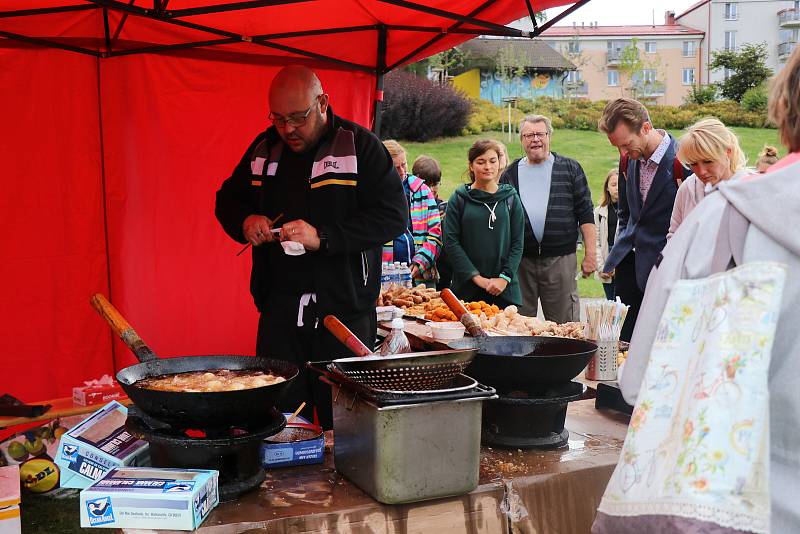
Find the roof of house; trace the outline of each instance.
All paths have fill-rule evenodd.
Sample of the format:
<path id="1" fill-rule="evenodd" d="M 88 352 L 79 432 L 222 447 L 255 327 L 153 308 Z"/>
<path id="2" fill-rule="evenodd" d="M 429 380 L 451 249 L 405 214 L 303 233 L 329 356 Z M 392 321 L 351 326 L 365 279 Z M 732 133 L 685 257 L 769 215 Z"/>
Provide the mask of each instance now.
<path id="1" fill-rule="evenodd" d="M 573 37 L 577 35 L 586 37 L 595 36 L 613 36 L 617 37 L 632 36 L 642 37 L 653 36 L 665 36 L 690 35 L 703 36 L 705 32 L 677 24 L 671 24 L 669 25 L 640 25 L 618 26 L 595 26 L 591 27 L 581 26 L 576 27 L 570 26 L 553 26 L 540 34 L 540 37 L 545 39 L 549 37 Z"/>
<path id="2" fill-rule="evenodd" d="M 477 38 L 466 42 L 458 47 L 463 51 L 468 51 L 472 59 L 495 59 L 502 49 L 511 46 L 523 54 L 527 61 L 528 68 L 536 68 L 546 70 L 575 70 L 576 66 L 570 61 L 543 41 L 536 39 L 509 39 Z"/>
<path id="3" fill-rule="evenodd" d="M 700 7 L 710 2 L 710 0 L 700 0 L 675 17 L 676 20 L 691 12 Z"/>

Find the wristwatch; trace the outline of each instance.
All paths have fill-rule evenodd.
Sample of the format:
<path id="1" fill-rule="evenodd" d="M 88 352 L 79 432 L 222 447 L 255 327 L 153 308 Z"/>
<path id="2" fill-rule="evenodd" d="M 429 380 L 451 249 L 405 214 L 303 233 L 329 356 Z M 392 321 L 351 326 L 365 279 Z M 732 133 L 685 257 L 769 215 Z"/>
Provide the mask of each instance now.
<path id="1" fill-rule="evenodd" d="M 328 236 L 326 232 L 322 231 L 318 233 L 319 243 L 319 252 L 326 253 L 328 252 Z"/>

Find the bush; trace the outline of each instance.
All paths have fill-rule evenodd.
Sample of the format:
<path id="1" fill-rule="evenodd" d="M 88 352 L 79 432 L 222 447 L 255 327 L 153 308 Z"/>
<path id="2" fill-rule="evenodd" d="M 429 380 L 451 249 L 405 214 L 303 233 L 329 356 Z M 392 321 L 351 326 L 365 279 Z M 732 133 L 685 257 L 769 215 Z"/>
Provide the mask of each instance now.
<path id="1" fill-rule="evenodd" d="M 766 89 L 763 84 L 749 89 L 745 92 L 740 103 L 742 108 L 746 111 L 756 113 L 764 114 L 767 112 L 768 102 L 768 97 Z"/>
<path id="2" fill-rule="evenodd" d="M 711 116 L 719 118 L 726 125 L 734 127 L 769 127 L 765 109 L 755 106 L 749 110 L 732 101 L 715 101 L 703 104 L 685 104 L 679 107 L 654 105 L 647 105 L 654 125 L 659 128 L 674 129 L 683 129 L 703 118 Z M 548 116 L 556 129 L 563 128 L 594 131 L 605 107 L 606 101 L 596 101 L 561 99 L 555 99 L 548 97 L 541 97 L 534 100 L 520 101 L 514 117 L 515 121 L 521 120 L 523 115 L 532 113 Z M 501 129 L 501 122 L 505 121 L 506 111 L 487 102 L 475 102 L 466 133 L 478 133 L 484 131 Z M 497 117 L 489 121 L 488 117 Z M 753 96 L 753 101 L 758 100 Z"/>
<path id="3" fill-rule="evenodd" d="M 381 134 L 384 139 L 391 138 L 423 142 L 439 137 L 460 135 L 467 124 L 470 113 L 470 101 L 449 85 L 441 86 L 406 71 L 398 70 L 387 74 L 385 78 Z"/>
<path id="4" fill-rule="evenodd" d="M 697 85 L 692 87 L 688 95 L 684 99 L 684 104 L 697 104 L 701 105 L 711 103 L 715 101 L 717 96 L 717 88 L 712 85 Z"/>

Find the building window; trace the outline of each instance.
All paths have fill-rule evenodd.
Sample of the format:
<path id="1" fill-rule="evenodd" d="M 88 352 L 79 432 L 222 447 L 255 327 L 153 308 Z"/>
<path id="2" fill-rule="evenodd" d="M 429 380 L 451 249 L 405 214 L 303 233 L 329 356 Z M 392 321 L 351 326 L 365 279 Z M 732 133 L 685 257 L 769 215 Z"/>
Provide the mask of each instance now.
<path id="1" fill-rule="evenodd" d="M 736 3 L 725 3 L 725 20 L 738 20 L 738 11 L 737 7 L 738 7 Z"/>
<path id="2" fill-rule="evenodd" d="M 647 41 L 649 42 L 645 42 L 645 52 L 648 53 L 656 53 L 657 46 L 656 42 L 652 41 Z"/>
<path id="3" fill-rule="evenodd" d="M 656 82 L 656 78 L 657 74 L 655 69 L 645 69 L 641 71 L 641 81 L 646 84 L 651 84 Z"/>
<path id="4" fill-rule="evenodd" d="M 736 48 L 736 31 L 725 31 L 725 51 L 734 51 Z"/>
<path id="5" fill-rule="evenodd" d="M 581 76 L 580 71 L 573 70 L 567 72 L 566 83 L 569 84 L 579 84 L 581 81 Z"/>
<path id="6" fill-rule="evenodd" d="M 573 40 L 568 43 L 568 53 L 573 54 L 579 54 L 581 50 L 580 41 L 574 40 Z"/>
<path id="7" fill-rule="evenodd" d="M 616 70 L 609 70 L 607 74 L 608 86 L 615 87 L 619 86 L 619 72 Z"/>
<path id="8" fill-rule="evenodd" d="M 683 68 L 682 71 L 682 81 L 683 85 L 695 85 L 695 68 Z"/>
<path id="9" fill-rule="evenodd" d="M 693 41 L 683 41 L 683 57 L 695 57 L 695 47 L 696 43 Z"/>
<path id="10" fill-rule="evenodd" d="M 724 68 L 723 73 L 724 80 L 728 80 L 734 73 L 736 71 L 732 71 L 734 70 L 728 68 Z"/>

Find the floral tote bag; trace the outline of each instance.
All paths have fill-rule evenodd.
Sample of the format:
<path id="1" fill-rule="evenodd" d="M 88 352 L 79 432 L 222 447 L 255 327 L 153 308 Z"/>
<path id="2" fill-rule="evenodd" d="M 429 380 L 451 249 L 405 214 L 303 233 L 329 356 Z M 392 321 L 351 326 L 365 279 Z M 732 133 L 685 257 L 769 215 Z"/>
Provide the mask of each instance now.
<path id="1" fill-rule="evenodd" d="M 718 533 L 746 532 L 765 533 L 769 531 L 769 415 L 768 370 L 785 275 L 785 267 L 771 263 L 750 263 L 705 279 L 676 281 L 659 324 L 650 359 L 629 426 L 621 457 L 602 499 L 593 529 L 594 533 Z"/>

